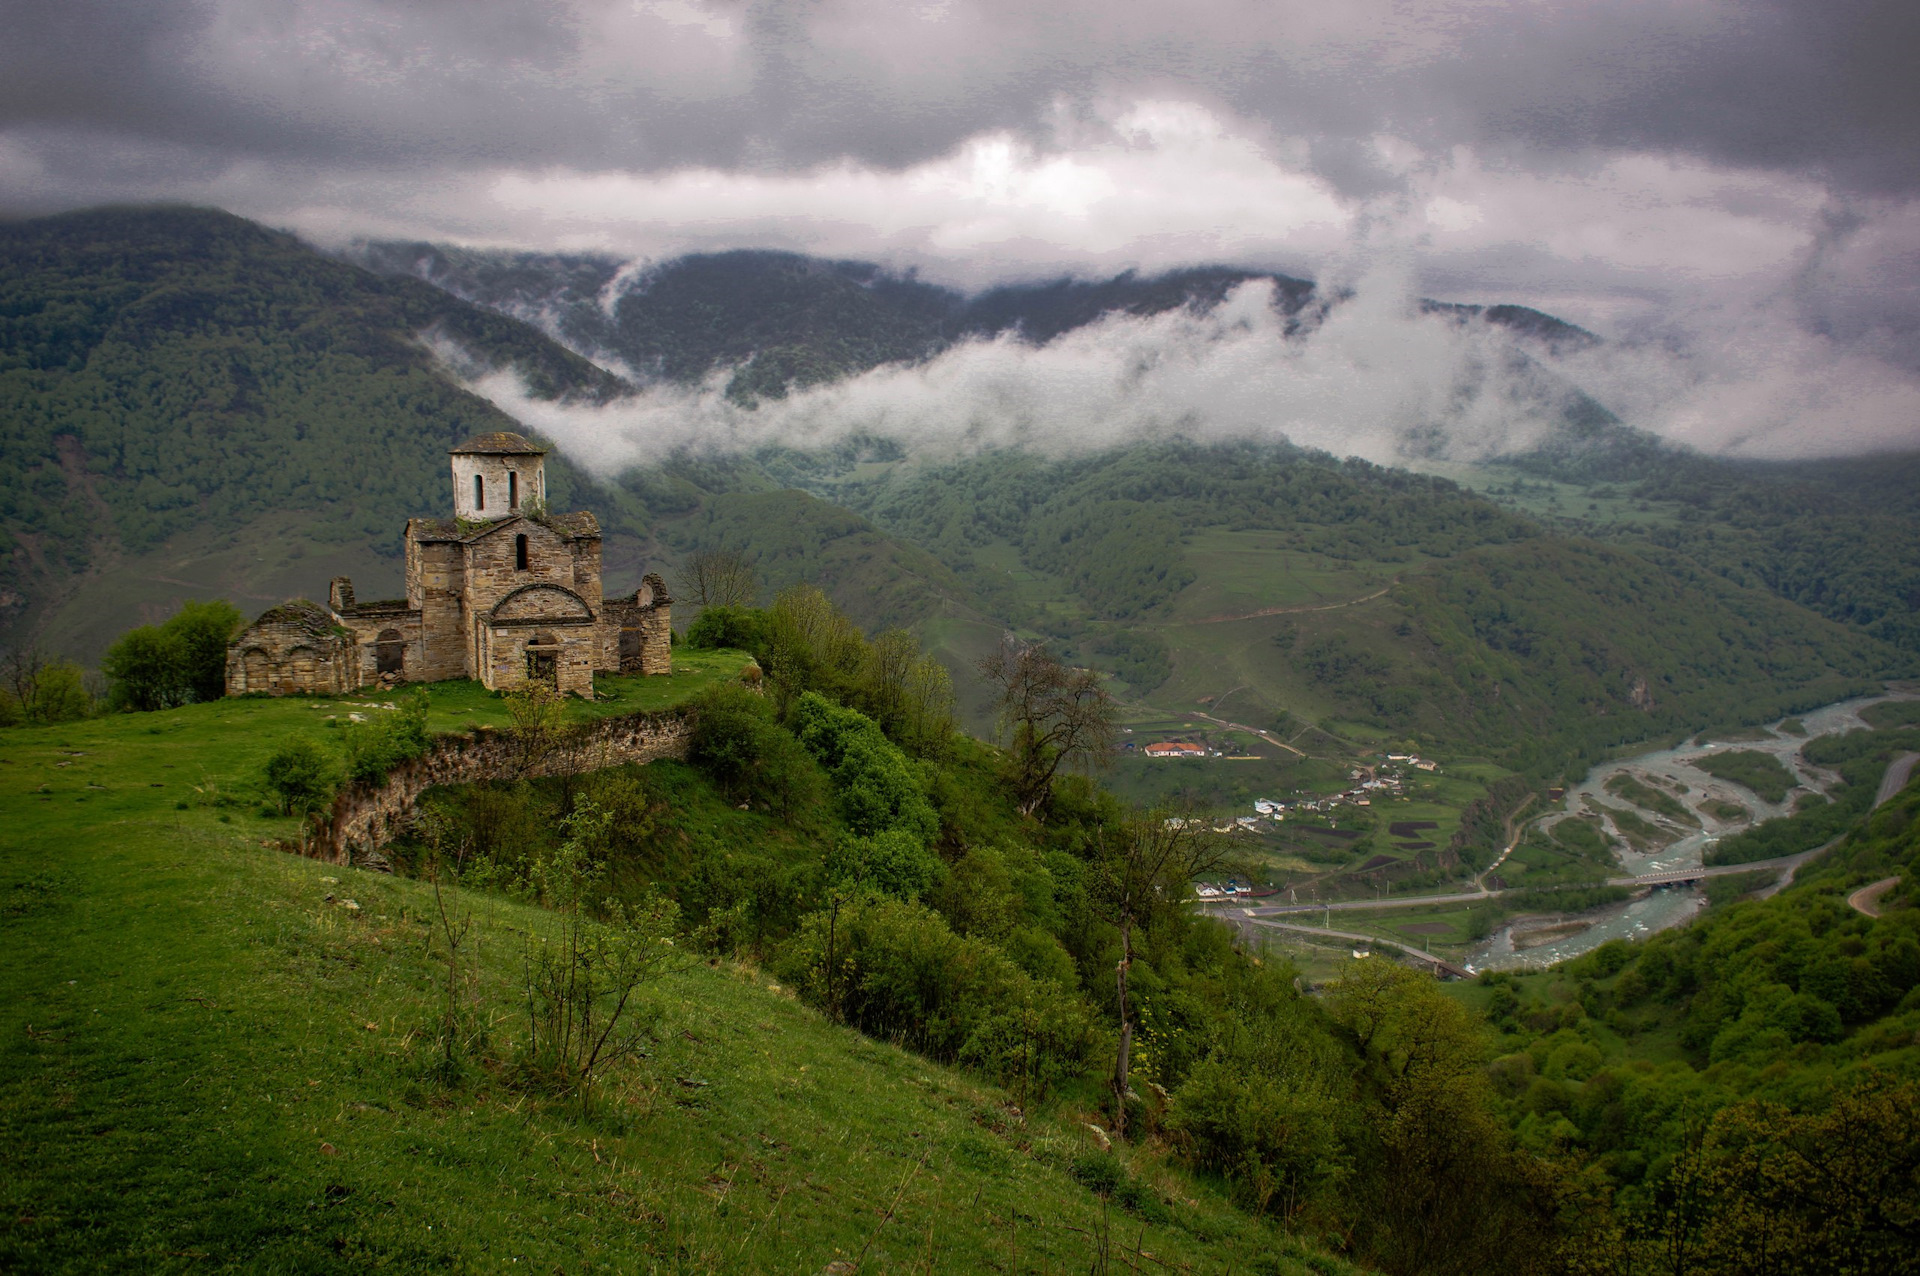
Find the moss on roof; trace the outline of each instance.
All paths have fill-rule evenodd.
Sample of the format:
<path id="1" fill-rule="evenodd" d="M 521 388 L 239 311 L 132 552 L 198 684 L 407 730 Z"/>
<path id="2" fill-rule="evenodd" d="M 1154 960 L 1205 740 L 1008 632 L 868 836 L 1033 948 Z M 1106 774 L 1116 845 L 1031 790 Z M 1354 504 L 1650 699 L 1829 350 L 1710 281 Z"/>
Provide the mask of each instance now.
<path id="1" fill-rule="evenodd" d="M 332 614 L 325 608 L 307 599 L 293 599 L 273 607 L 261 614 L 250 628 L 268 624 L 290 624 L 298 627 L 313 637 L 323 638 L 337 630 Z"/>

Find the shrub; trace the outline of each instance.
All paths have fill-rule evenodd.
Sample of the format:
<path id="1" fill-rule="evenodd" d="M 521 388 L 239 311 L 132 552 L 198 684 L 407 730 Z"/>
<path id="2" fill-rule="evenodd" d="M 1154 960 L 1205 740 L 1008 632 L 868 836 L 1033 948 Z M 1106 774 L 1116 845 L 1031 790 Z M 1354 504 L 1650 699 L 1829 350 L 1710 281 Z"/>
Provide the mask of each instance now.
<path id="1" fill-rule="evenodd" d="M 78 720 L 90 716 L 94 709 L 94 695 L 87 685 L 85 671 L 71 662 L 39 663 L 36 652 L 15 653 L 7 672 L 11 687 L 0 687 L 0 726 L 26 724 L 51 724 Z"/>
<path id="2" fill-rule="evenodd" d="M 952 1062 L 972 1035 L 1005 1007 L 1025 1004 L 1035 988 L 1032 981 L 989 943 L 956 935 L 938 914 L 921 904 L 875 893 L 860 893 L 807 916 L 779 955 L 775 966 L 803 997 L 839 1019 L 881 1039 L 897 1039 L 940 1060 Z"/>
<path id="3" fill-rule="evenodd" d="M 686 632 L 684 642 L 687 647 L 698 649 L 730 648 L 758 653 L 766 644 L 766 613 L 754 608 L 739 606 L 712 606 L 703 611 Z"/>
<path id="4" fill-rule="evenodd" d="M 917 899 L 931 888 L 941 873 L 941 861 L 908 829 L 890 829 L 866 838 L 846 834 L 837 839 L 827 857 L 827 874 L 830 883 L 870 886 L 878 891 L 906 899 Z"/>
<path id="5" fill-rule="evenodd" d="M 688 760 L 715 781 L 731 799 L 758 802 L 789 818 L 817 803 L 824 787 L 817 765 L 791 734 L 772 721 L 771 711 L 763 697 L 736 683 L 712 687 L 693 702 L 694 719 L 688 746 Z"/>
<path id="6" fill-rule="evenodd" d="M 170 708 L 188 702 L 191 686 L 187 678 L 185 648 L 179 638 L 160 627 L 144 626 L 128 631 L 108 651 L 102 661 L 102 670 L 110 681 L 110 702 L 114 708 L 144 712 Z"/>
<path id="7" fill-rule="evenodd" d="M 417 688 L 404 697 L 399 710 L 382 712 L 364 722 L 349 722 L 342 732 L 342 743 L 345 749 L 347 776 L 351 781 L 377 783 L 393 768 L 424 753 L 430 742 L 427 720 L 428 696 L 424 688 Z"/>
<path id="8" fill-rule="evenodd" d="M 189 600 L 177 614 L 160 626 L 143 626 L 127 632 L 109 649 L 101 665 L 111 684 L 110 702 L 117 708 L 148 712 L 191 702 L 216 700 L 224 694 L 227 644 L 244 622 L 240 612 L 224 600 L 201 602 Z"/>
<path id="9" fill-rule="evenodd" d="M 319 808 L 330 798 L 338 780 L 333 757 L 310 736 L 297 735 L 288 738 L 274 752 L 265 763 L 265 780 L 268 788 L 279 797 L 281 811 L 286 814 L 304 814 Z"/>
<path id="10" fill-rule="evenodd" d="M 928 799 L 919 768 L 867 716 L 834 704 L 815 692 L 806 692 L 795 702 L 794 721 L 799 740 L 832 776 L 838 810 L 854 833 L 866 836 L 893 829 L 905 829 L 926 845 L 938 834 L 939 819 Z"/>

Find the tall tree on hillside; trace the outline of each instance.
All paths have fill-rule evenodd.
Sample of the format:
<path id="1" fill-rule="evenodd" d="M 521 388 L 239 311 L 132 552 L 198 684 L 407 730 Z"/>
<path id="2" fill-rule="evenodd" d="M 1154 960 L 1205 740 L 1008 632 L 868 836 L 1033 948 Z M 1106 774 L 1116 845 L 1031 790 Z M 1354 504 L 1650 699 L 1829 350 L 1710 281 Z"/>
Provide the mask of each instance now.
<path id="1" fill-rule="evenodd" d="M 734 550 L 698 550 L 686 562 L 681 575 L 681 592 L 691 601 L 705 607 L 753 605 L 757 592 L 754 568 L 742 554 Z"/>
<path id="2" fill-rule="evenodd" d="M 1106 765 L 1117 736 L 1115 703 L 1095 671 L 1066 667 L 1040 644 L 1024 645 L 1004 644 L 978 665 L 979 672 L 997 692 L 1000 725 L 1009 738 L 1013 754 L 1011 778 L 1019 811 L 1029 816 L 1047 802 L 1061 767 L 1071 764 Z"/>
<path id="3" fill-rule="evenodd" d="M 1125 1135 L 1130 1085 L 1131 1050 L 1134 1028 L 1129 987 L 1135 932 L 1159 911 L 1180 906 L 1193 879 L 1218 870 L 1227 862 L 1228 850 L 1201 819 L 1150 809 L 1107 829 L 1097 848 L 1089 885 L 1089 897 L 1101 914 L 1119 930 L 1122 951 L 1114 973 L 1120 1028 L 1111 1083 L 1114 1091 L 1113 1131 Z"/>

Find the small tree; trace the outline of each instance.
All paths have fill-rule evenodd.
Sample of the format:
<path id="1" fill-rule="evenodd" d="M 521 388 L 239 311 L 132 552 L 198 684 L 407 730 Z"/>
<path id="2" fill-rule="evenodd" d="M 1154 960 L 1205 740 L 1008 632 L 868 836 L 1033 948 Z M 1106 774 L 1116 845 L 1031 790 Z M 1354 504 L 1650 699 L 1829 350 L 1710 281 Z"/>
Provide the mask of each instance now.
<path id="1" fill-rule="evenodd" d="M 186 675 L 185 648 L 178 635 L 156 626 L 142 626 L 126 632 L 107 652 L 102 661 L 102 669 L 110 682 L 110 699 L 115 708 L 144 712 L 171 708 L 189 701 L 192 689 Z"/>
<path id="2" fill-rule="evenodd" d="M 689 557 L 681 574 L 681 592 L 691 601 L 701 606 L 747 607 L 753 604 L 757 591 L 754 569 L 742 554 L 732 549 L 699 550 Z"/>
<path id="3" fill-rule="evenodd" d="M 1129 981 L 1135 931 L 1159 911 L 1181 907 L 1193 878 L 1219 869 L 1227 861 L 1227 849 L 1200 820 L 1151 809 L 1102 831 L 1089 883 L 1091 903 L 1120 931 L 1121 955 L 1115 970 L 1117 1008 L 1120 1027 L 1111 1084 L 1114 1092 L 1114 1131 L 1124 1137 L 1134 1028 L 1129 997 Z"/>
<path id="4" fill-rule="evenodd" d="M 188 702 L 217 700 L 224 694 L 227 645 L 244 620 L 240 613 L 224 600 L 201 602 L 189 600 L 177 614 L 160 626 L 143 626 L 129 631 L 109 649 L 101 665 L 110 682 L 112 703 L 119 708 L 147 711 L 174 707 Z"/>
<path id="5" fill-rule="evenodd" d="M 282 814 L 305 814 L 322 806 L 332 795 L 337 777 L 334 761 L 328 752 L 310 736 L 296 735 L 285 740 L 268 759 L 264 769 L 266 784 L 278 797 Z"/>
<path id="6" fill-rule="evenodd" d="M 379 782 L 395 767 L 424 753 L 431 741 L 427 725 L 428 695 L 425 688 L 416 687 L 403 697 L 399 710 L 382 712 L 363 722 L 350 722 L 341 734 L 346 756 L 348 779 L 358 782 Z"/>
<path id="7" fill-rule="evenodd" d="M 566 821 L 569 836 L 552 854 L 535 862 L 529 880 L 542 903 L 559 915 L 559 934 L 529 939 L 525 967 L 529 1037 L 521 1062 L 521 1076 L 539 1087 L 590 1104 L 594 1084 L 610 1065 L 639 1051 L 650 1023 L 640 1012 L 639 994 L 679 961 L 671 936 L 678 912 L 672 903 L 654 893 L 638 906 L 628 906 L 605 893 L 605 870 L 592 853 L 607 837 L 611 813 L 583 801 Z"/>
<path id="8" fill-rule="evenodd" d="M 215 700 L 224 696 L 228 644 L 244 623 L 244 617 L 231 603 L 222 599 L 203 602 L 188 600 L 176 614 L 165 622 L 162 629 L 177 641 L 181 667 L 180 678 L 190 698 L 200 703 Z"/>
<path id="9" fill-rule="evenodd" d="M 565 722 L 565 704 L 562 694 L 545 682 L 529 680 L 513 690 L 506 697 L 511 726 L 510 733 L 515 749 L 516 773 L 521 776 L 531 775 L 545 764 L 560 742 Z"/>
<path id="10" fill-rule="evenodd" d="M 35 643 L 11 649 L 0 661 L 0 725 L 58 723 L 85 718 L 94 710 L 94 699 L 83 670 L 68 661 L 48 661 Z"/>
<path id="11" fill-rule="evenodd" d="M 1106 765 L 1116 738 L 1115 703 L 1093 670 L 1068 668 L 1052 656 L 1042 643 L 1024 646 L 1005 644 L 978 665 L 980 672 L 998 694 L 999 720 L 1012 748 L 1011 782 L 1020 813 L 1030 815 L 1048 801 L 1059 769 L 1070 764 Z"/>

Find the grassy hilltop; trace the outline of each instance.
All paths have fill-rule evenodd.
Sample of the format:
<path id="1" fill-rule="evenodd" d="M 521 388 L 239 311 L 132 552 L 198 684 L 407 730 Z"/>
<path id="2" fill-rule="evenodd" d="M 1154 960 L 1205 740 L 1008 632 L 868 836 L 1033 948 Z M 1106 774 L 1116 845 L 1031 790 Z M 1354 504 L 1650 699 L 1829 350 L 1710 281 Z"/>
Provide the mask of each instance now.
<path id="1" fill-rule="evenodd" d="M 648 1057 L 614 1078 L 591 1118 L 481 1073 L 450 1089 L 433 1076 L 445 974 L 434 893 L 427 884 L 300 859 L 263 844 L 288 836 L 293 822 L 256 814 L 259 767 L 278 740 L 353 707 L 350 701 L 230 700 L 0 734 L 0 898 L 8 941 L 0 1070 L 0 1266 L 21 1270 L 332 1269 L 344 1265 L 562 1270 L 818 1271 L 837 1261 L 867 1270 L 1060 1270 L 1146 1260 L 1181 1270 L 1347 1271 L 1236 1213 L 1214 1190 L 1161 1166 L 1142 1164 L 1152 1207 L 1124 1208 L 1083 1185 L 1094 1138 L 1067 1113 L 1025 1115 L 997 1088 L 828 1022 L 750 961 L 691 962 L 658 987 L 659 1024 Z M 498 1052 L 525 1031 L 516 993 L 524 943 L 555 930 L 554 916 L 528 904 L 453 889 L 450 907 L 473 918 L 471 996 Z M 640 679 L 605 710 L 658 707 L 738 668 L 738 657 L 690 655 L 667 687 Z M 499 700 L 454 683 L 433 688 L 435 729 L 504 721 Z"/>

